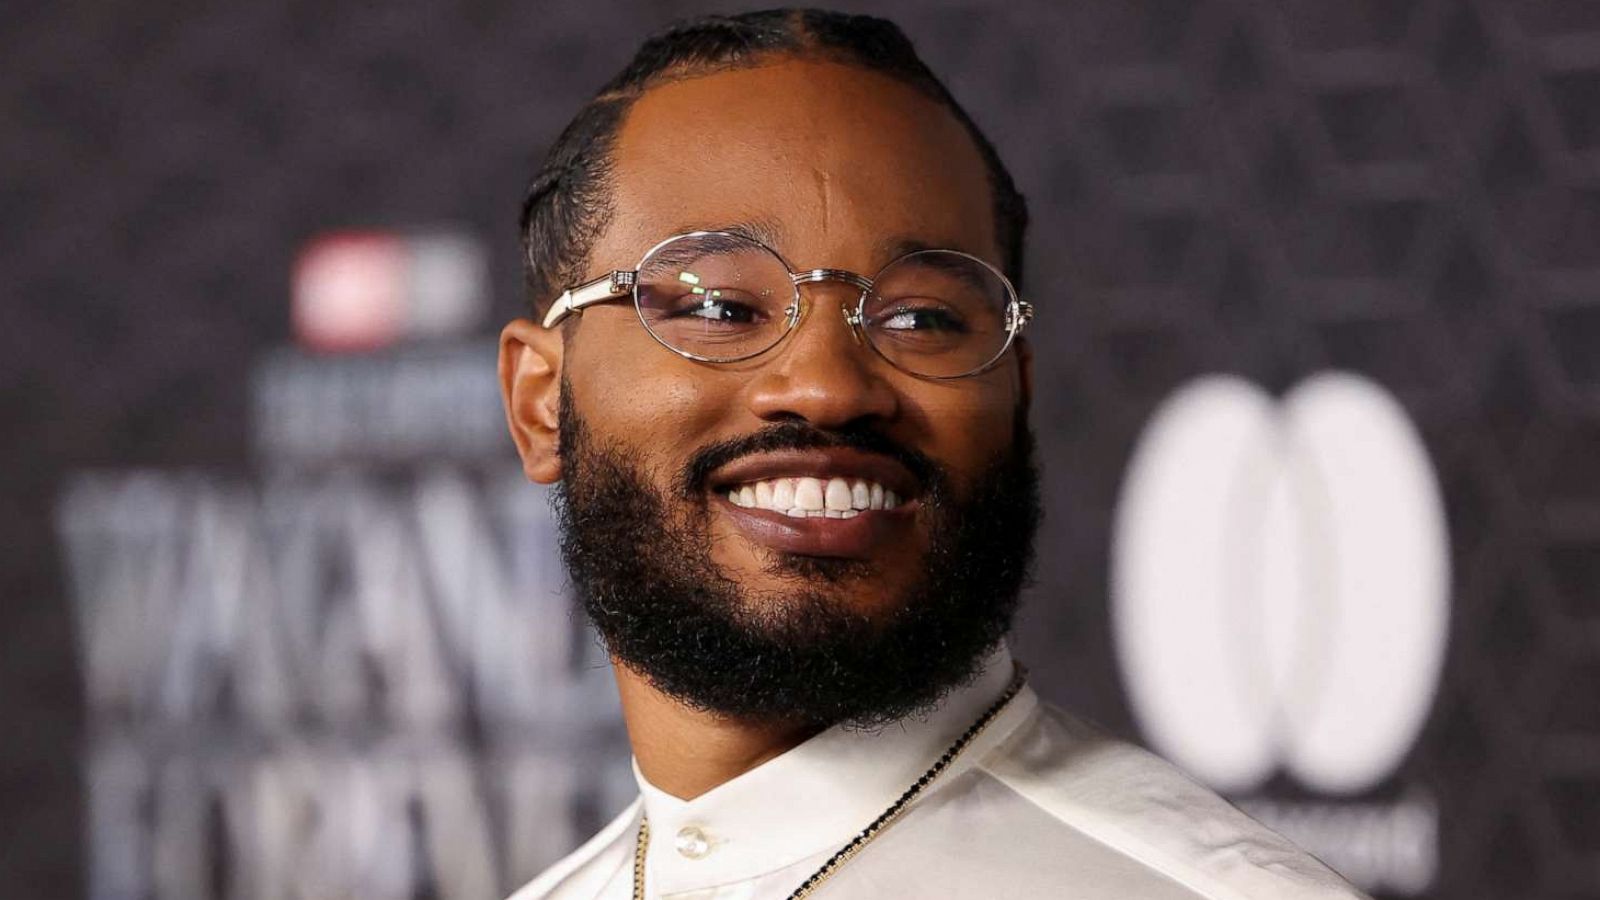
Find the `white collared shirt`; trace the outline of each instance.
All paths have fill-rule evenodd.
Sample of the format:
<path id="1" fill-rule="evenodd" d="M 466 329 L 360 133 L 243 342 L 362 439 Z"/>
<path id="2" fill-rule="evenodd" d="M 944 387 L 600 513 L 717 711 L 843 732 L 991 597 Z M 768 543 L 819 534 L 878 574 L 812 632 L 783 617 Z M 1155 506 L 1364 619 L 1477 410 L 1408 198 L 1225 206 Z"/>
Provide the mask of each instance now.
<path id="1" fill-rule="evenodd" d="M 817 889 L 817 898 L 1065 898 L 1080 900 L 1326 900 L 1362 896 L 1314 859 L 1160 759 L 1134 746 L 1111 739 L 1046 703 L 1026 686 L 909 809 Z M 634 855 L 641 813 L 649 815 L 650 839 L 646 863 L 646 895 L 653 900 L 765 900 L 785 897 L 891 804 L 1002 694 L 1014 668 L 1003 646 L 974 683 L 951 694 L 934 713 L 870 733 L 834 728 L 690 801 L 681 800 L 654 787 L 634 768 L 642 795 L 593 839 L 515 894 L 510 900 L 626 900 L 632 896 Z"/>

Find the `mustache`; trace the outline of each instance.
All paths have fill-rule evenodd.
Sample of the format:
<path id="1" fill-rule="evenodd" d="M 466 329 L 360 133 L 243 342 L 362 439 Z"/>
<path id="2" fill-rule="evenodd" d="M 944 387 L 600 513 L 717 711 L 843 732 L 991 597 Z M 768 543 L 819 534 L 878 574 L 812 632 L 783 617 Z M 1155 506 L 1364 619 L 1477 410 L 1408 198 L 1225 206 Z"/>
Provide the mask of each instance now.
<path id="1" fill-rule="evenodd" d="M 679 486 L 684 498 L 695 498 L 705 491 L 712 473 L 723 466 L 745 456 L 788 450 L 794 451 L 845 448 L 889 457 L 905 467 L 917 481 L 924 494 L 931 498 L 944 497 L 949 481 L 944 468 L 927 455 L 896 441 L 866 425 L 848 425 L 840 429 L 824 430 L 800 421 L 787 421 L 768 426 L 752 434 L 707 445 L 696 452 L 685 465 L 679 480 Z"/>

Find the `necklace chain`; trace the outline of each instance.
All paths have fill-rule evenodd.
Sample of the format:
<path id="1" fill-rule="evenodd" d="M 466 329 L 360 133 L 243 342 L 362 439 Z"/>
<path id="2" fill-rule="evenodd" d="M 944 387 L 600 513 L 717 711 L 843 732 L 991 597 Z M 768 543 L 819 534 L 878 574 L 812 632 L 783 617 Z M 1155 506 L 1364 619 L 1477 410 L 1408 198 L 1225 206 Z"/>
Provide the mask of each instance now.
<path id="1" fill-rule="evenodd" d="M 899 819 L 902 814 L 998 715 L 1020 691 L 1025 681 L 1026 669 L 1019 662 L 1005 691 L 908 789 L 875 819 L 858 833 L 789 895 L 788 900 L 803 900 L 889 826 Z M 649 841 L 649 820 L 642 816 L 636 839 L 633 870 L 633 900 L 644 900 L 645 862 Z"/>

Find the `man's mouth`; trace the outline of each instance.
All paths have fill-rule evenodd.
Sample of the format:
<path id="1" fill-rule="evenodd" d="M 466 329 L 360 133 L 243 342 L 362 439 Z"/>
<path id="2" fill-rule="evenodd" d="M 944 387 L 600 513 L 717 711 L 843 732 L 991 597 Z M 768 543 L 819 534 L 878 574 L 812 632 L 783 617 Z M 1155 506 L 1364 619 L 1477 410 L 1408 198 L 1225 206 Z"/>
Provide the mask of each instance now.
<path id="1" fill-rule="evenodd" d="M 894 490 L 876 481 L 858 478 L 785 477 L 748 482 L 728 490 L 728 500 L 736 506 L 778 512 L 794 518 L 819 517 L 849 519 L 869 510 L 893 510 L 900 505 L 901 499 Z"/>
<path id="2" fill-rule="evenodd" d="M 892 457 L 846 448 L 770 452 L 744 457 L 716 470 L 711 481 L 713 493 L 724 501 L 732 524 L 751 541 L 780 551 L 806 555 L 868 559 L 908 540 L 919 507 L 920 481 Z"/>

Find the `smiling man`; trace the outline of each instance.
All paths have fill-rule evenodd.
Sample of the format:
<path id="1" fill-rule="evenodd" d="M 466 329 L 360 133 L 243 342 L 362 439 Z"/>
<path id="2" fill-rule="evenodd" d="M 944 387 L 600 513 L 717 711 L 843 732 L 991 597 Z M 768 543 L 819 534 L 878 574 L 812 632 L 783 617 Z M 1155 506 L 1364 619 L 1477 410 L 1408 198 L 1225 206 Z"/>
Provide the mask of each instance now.
<path id="1" fill-rule="evenodd" d="M 789 10 L 692 20 L 650 40 L 559 137 L 528 193 L 522 218 L 533 313 L 503 331 L 500 366 L 509 423 L 529 479 L 557 484 L 564 557 L 577 592 L 612 657 L 642 796 L 590 842 L 515 895 L 518 899 L 840 897 L 1311 898 L 1355 896 L 1334 874 L 1151 755 L 1108 738 L 1037 699 L 1003 643 L 1029 564 L 1039 508 L 1028 417 L 1032 354 L 1022 333 L 1036 309 L 1019 293 L 1026 208 L 993 148 L 891 23 L 865 17 Z"/>

